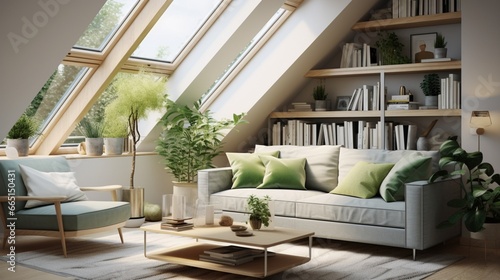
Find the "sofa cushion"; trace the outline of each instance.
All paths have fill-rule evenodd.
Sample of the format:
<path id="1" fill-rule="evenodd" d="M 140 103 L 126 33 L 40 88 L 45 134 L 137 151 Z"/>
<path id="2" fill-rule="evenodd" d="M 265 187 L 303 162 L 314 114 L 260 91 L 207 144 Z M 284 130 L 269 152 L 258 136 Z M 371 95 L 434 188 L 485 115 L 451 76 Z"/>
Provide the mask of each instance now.
<path id="1" fill-rule="evenodd" d="M 370 198 L 376 195 L 379 191 L 380 186 L 382 182 L 391 169 L 393 168 L 394 164 L 390 163 L 371 163 L 360 161 L 352 168 L 344 179 L 331 193 L 352 196 L 362 198 Z"/>
<path id="2" fill-rule="evenodd" d="M 61 208 L 63 219 L 64 230 L 69 231 L 84 230 L 98 228 L 125 222 L 130 216 L 130 205 L 128 202 L 106 201 L 77 201 L 73 202 L 62 203 Z M 38 207 L 26 209 L 16 212 L 17 219 L 16 224 L 16 229 L 54 230 L 58 230 L 55 208 L 53 205 L 46 205 Z"/>
<path id="3" fill-rule="evenodd" d="M 87 200 L 87 197 L 84 192 L 80 190 L 73 172 L 43 172 L 21 164 L 19 166 L 23 180 L 29 196 L 44 196 L 48 197 L 55 196 L 66 196 L 65 202 L 72 201 Z M 25 208 L 30 208 L 42 205 L 51 204 L 51 202 L 34 200 L 28 200 L 26 203 Z"/>
<path id="4" fill-rule="evenodd" d="M 280 158 L 306 158 L 305 173 L 306 171 L 306 181 L 305 185 L 307 189 L 329 192 L 337 186 L 338 166 L 340 146 L 320 145 L 322 146 L 303 146 L 283 145 L 271 146 L 255 145 L 255 152 L 261 152 L 279 150 L 280 152 Z"/>
<path id="5" fill-rule="evenodd" d="M 278 159 L 271 156 L 260 156 L 265 166 L 265 174 L 262 183 L 256 187 L 262 189 L 305 189 L 305 165 L 306 161 L 305 158 Z"/>
<path id="6" fill-rule="evenodd" d="M 367 149 L 352 149 L 341 147 L 339 156 L 338 179 L 339 183 L 343 180 L 351 168 L 359 161 L 363 161 L 377 163 L 395 163 L 404 156 L 411 153 L 416 152 L 411 150 L 397 150 L 393 151 L 389 150 Z M 420 151 L 422 155 L 432 157 L 432 172 L 439 170 L 439 151 Z"/>
<path id="7" fill-rule="evenodd" d="M 353 224 L 368 225 L 386 227 L 405 228 L 405 202 L 399 202 L 387 203 L 380 197 L 374 197 L 370 199 L 364 199 L 348 196 L 332 194 L 324 194 L 316 196 L 304 198 L 296 202 L 296 218 L 341 222 Z"/>
<path id="8" fill-rule="evenodd" d="M 405 191 L 404 187 L 406 183 L 421 180 L 425 180 L 431 176 L 431 157 L 425 156 L 420 152 L 414 152 L 404 155 L 394 166 L 385 178 L 380 187 L 380 194 L 384 200 L 388 202 L 401 201 L 405 199 L 404 195 Z"/>
<path id="9" fill-rule="evenodd" d="M 296 190 L 290 189 L 285 191 L 280 189 L 231 189 L 212 194 L 210 197 L 210 204 L 218 205 L 216 206 L 225 211 L 245 213 L 247 210 L 247 200 L 249 196 L 253 194 L 261 197 L 268 195 L 275 203 L 275 215 L 292 217 L 296 214 L 295 203 L 297 201 L 309 197 L 313 197 L 324 193 L 324 192 L 309 190 Z"/>
<path id="10" fill-rule="evenodd" d="M 265 167 L 263 163 L 258 154 L 242 153 L 225 153 L 230 163 L 233 175 L 232 180 L 232 188 L 254 188 L 263 182 L 265 171 Z M 274 152 L 262 153 L 272 156 L 277 157 L 280 153 L 277 151 L 272 151 Z"/>

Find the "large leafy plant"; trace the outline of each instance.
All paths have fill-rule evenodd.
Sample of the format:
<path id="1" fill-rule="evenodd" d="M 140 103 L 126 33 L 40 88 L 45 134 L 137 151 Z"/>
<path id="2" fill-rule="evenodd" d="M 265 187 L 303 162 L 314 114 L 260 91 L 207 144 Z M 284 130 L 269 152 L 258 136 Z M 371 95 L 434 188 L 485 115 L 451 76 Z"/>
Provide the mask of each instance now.
<path id="1" fill-rule="evenodd" d="M 200 109 L 201 105 L 201 101 L 194 102 L 193 106 L 182 105 L 167 99 L 166 108 L 167 112 L 161 120 L 164 129 L 159 138 L 156 150 L 165 160 L 166 168 L 174 175 L 176 182 L 185 182 L 189 183 L 196 182 L 198 170 L 213 167 L 212 159 L 222 153 L 221 149 L 223 145 L 223 130 L 243 122 L 242 118 L 245 114 L 233 114 L 233 119 L 229 119 L 217 120 L 212 117 L 212 113 L 208 110 L 202 112 Z"/>
<path id="2" fill-rule="evenodd" d="M 477 232 L 482 230 L 484 222 L 500 222 L 500 186 L 500 175 L 495 173 L 491 164 L 483 161 L 483 157 L 482 153 L 478 151 L 469 153 L 462 149 L 455 138 L 445 141 L 440 147 L 441 158 L 439 162 L 440 170 L 433 174 L 428 181 L 432 182 L 441 179 L 460 176 L 460 184 L 462 191 L 462 197 L 458 199 L 453 199 L 448 202 L 448 206 L 452 207 L 458 210 L 446 220 L 438 226 L 443 227 L 450 226 L 459 222 L 463 219 L 465 227 L 471 232 Z M 450 166 L 455 167 L 450 170 L 445 168 Z M 496 188 L 490 188 L 496 184 Z"/>

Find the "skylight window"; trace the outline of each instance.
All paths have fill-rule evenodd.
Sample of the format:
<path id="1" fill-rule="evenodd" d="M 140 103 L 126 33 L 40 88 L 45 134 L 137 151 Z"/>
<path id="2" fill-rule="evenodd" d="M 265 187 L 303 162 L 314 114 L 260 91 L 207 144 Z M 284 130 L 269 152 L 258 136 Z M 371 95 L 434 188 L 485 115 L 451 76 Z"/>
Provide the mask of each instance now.
<path id="1" fill-rule="evenodd" d="M 174 1 L 165 12 L 145 38 L 132 55 L 133 58 L 139 58 L 153 60 L 157 60 L 172 63 L 180 54 L 201 28 L 220 5 L 223 0 L 184 0 L 180 1 Z"/>
<path id="2" fill-rule="evenodd" d="M 108 0 L 101 9 L 84 33 L 73 47 L 95 51 L 102 51 L 106 46 L 127 17 L 138 3 L 138 0 Z"/>

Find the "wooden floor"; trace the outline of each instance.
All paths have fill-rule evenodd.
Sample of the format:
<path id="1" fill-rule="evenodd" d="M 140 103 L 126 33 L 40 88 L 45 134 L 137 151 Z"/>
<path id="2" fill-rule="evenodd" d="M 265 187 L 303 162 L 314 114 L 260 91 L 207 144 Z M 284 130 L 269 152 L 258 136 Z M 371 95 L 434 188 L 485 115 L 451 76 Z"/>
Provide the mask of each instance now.
<path id="1" fill-rule="evenodd" d="M 485 280 L 494 279 L 500 279 L 500 249 L 495 249 L 485 250 L 484 248 L 459 244 L 459 242 L 455 241 L 426 250 L 429 252 L 457 254 L 464 256 L 464 259 L 451 265 L 427 278 L 436 280 L 449 279 Z M 16 264 L 16 272 L 14 273 L 7 270 L 9 266 L 8 263 L 2 261 L 0 264 L 0 279 L 11 280 L 23 280 L 28 279 L 47 280 L 72 279 L 21 266 Z M 2 256 L 6 251 L 2 250 Z"/>

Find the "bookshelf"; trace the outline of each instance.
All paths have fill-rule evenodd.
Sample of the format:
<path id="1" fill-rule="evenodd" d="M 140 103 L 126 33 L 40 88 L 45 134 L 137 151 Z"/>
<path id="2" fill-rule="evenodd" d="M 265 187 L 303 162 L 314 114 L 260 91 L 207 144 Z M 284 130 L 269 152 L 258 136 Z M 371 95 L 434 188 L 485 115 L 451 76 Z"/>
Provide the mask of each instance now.
<path id="1" fill-rule="evenodd" d="M 272 138 L 273 132 L 273 125 L 278 122 L 286 123 L 289 120 L 303 120 L 304 122 L 317 124 L 325 122 L 329 123 L 338 122 L 363 120 L 380 123 L 392 122 L 400 120 L 409 121 L 417 121 L 423 123 L 430 122 L 431 118 L 455 118 L 455 121 L 461 117 L 461 109 L 440 109 L 418 110 L 386 110 L 385 107 L 380 110 L 374 111 L 326 111 L 286 112 L 274 112 L 269 115 L 269 135 L 271 136 L 268 144 L 273 144 Z M 317 69 L 312 69 L 305 74 L 305 78 L 320 79 L 331 79 L 348 77 L 359 78 L 361 80 L 365 77 L 376 77 L 380 82 L 381 89 L 385 87 L 385 79 L 390 76 L 405 75 L 424 74 L 433 72 L 448 73 L 446 72 L 461 73 L 461 60 L 454 60 L 444 62 L 416 63 L 393 65 L 341 68 Z M 378 20 L 374 21 L 359 22 L 352 27 L 353 30 L 363 32 L 373 32 L 381 30 L 387 30 L 461 23 L 461 12 L 452 12 L 439 14 L 391 19 Z M 385 103 L 385 98 L 389 98 L 390 94 L 381 98 L 381 102 Z M 385 139 L 385 130 L 379 138 Z M 421 130 L 426 127 L 420 127 Z"/>

